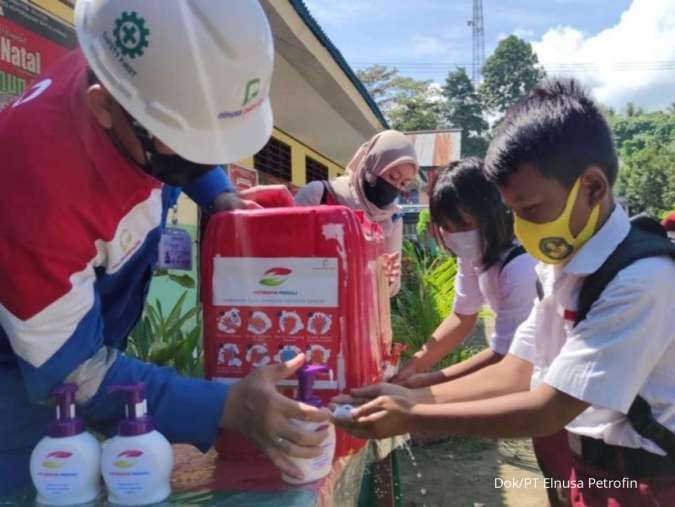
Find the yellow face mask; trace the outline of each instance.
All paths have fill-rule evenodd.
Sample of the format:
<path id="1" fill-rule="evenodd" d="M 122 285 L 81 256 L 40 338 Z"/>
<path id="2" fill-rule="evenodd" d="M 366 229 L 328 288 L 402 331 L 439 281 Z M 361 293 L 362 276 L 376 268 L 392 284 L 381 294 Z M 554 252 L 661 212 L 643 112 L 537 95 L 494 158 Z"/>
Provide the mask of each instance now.
<path id="1" fill-rule="evenodd" d="M 559 217 L 551 222 L 543 223 L 534 223 L 520 218 L 516 215 L 514 221 L 514 228 L 515 234 L 526 250 L 536 258 L 545 263 L 552 264 L 557 264 L 568 259 L 590 239 L 594 232 L 599 219 L 600 205 L 594 207 L 585 226 L 578 236 L 574 237 L 570 231 L 570 217 L 576 201 L 581 182 L 579 178 L 574 185 L 568 196 L 565 208 Z"/>

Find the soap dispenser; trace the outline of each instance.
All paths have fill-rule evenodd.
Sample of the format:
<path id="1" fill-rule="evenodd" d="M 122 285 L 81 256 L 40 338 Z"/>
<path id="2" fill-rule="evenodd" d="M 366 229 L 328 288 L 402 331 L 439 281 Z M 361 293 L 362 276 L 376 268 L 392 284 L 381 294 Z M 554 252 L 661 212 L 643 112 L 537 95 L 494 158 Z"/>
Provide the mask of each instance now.
<path id="1" fill-rule="evenodd" d="M 310 483 L 327 476 L 331 470 L 336 445 L 335 428 L 332 424 L 297 420 L 292 418 L 290 422 L 303 431 L 320 431 L 326 429 L 328 433 L 321 445 L 322 451 L 320 455 L 314 458 L 290 458 L 303 474 L 303 478 L 300 480 L 282 473 L 282 477 L 285 482 L 296 485 Z M 313 389 L 315 377 L 318 373 L 328 372 L 329 368 L 325 365 L 305 365 L 298 370 L 298 393 L 296 400 L 318 408 L 324 405 L 322 401 L 313 394 Z"/>
<path id="2" fill-rule="evenodd" d="M 76 384 L 65 384 L 54 390 L 52 394 L 56 401 L 56 418 L 49 425 L 47 435 L 36 446 L 31 456 L 30 465 L 30 473 L 37 492 L 37 504 L 51 506 L 61 506 L 76 505 L 91 502 L 100 495 L 100 471 L 101 445 L 90 433 L 86 432 L 83 420 L 76 416 L 75 404 Z"/>
<path id="3" fill-rule="evenodd" d="M 102 474 L 109 493 L 109 500 L 111 504 L 141 506 L 161 502 L 168 498 L 171 492 L 170 478 L 173 465 L 173 452 L 170 444 L 164 436 L 154 429 L 152 418 L 148 415 L 143 383 L 142 384 L 110 386 L 109 393 L 121 392 L 126 394 L 125 417 L 120 423 L 118 435 L 106 442 L 103 447 L 102 462 Z"/>

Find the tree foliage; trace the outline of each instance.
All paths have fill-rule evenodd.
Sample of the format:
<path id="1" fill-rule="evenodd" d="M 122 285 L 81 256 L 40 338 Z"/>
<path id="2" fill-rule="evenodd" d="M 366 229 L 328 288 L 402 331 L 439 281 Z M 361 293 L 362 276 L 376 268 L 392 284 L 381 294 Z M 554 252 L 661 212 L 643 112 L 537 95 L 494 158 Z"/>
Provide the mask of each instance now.
<path id="1" fill-rule="evenodd" d="M 364 84 L 385 115 L 392 128 L 405 131 L 438 129 L 442 127 L 441 105 L 436 95 L 430 87 L 431 81 L 418 80 L 400 75 L 398 69 L 381 65 L 375 65 L 365 69 L 357 70 L 357 75 Z"/>
<path id="2" fill-rule="evenodd" d="M 500 42 L 493 55 L 488 58 L 482 70 L 484 80 L 480 88 L 480 93 L 486 108 L 492 112 L 501 115 L 513 104 L 525 95 L 540 81 L 546 76 L 545 72 L 539 64 L 538 59 L 532 48 L 531 44 L 512 34 Z"/>
<path id="3" fill-rule="evenodd" d="M 443 113 L 446 122 L 449 126 L 462 129 L 461 151 L 463 157 L 470 156 L 484 157 L 487 147 L 487 134 L 489 126 L 484 117 L 483 108 L 479 95 L 475 89 L 464 68 L 460 68 L 448 74 L 443 92 L 446 101 Z"/>
<path id="4" fill-rule="evenodd" d="M 656 217 L 675 206 L 675 114 L 666 112 L 642 113 L 635 113 L 636 108 L 626 107 L 626 115 L 613 115 L 609 120 L 614 134 L 621 161 L 621 165 L 616 192 L 626 200 L 631 213 L 647 212 Z"/>

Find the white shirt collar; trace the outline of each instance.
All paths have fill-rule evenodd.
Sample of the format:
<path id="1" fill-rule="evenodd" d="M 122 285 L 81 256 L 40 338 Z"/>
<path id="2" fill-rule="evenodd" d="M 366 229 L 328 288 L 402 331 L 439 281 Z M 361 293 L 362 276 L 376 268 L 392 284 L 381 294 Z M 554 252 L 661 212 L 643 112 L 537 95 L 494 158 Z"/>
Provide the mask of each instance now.
<path id="1" fill-rule="evenodd" d="M 619 244 L 623 241 L 630 231 L 630 221 L 625 211 L 617 204 L 607 220 L 598 231 L 595 235 L 591 237 L 563 268 L 563 273 L 586 276 L 597 271 Z"/>

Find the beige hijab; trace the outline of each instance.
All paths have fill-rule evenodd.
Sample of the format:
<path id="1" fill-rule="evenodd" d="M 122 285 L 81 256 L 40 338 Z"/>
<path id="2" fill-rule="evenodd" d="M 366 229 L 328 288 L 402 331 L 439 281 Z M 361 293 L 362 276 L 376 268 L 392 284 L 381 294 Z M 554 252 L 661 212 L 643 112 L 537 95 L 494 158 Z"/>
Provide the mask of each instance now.
<path id="1" fill-rule="evenodd" d="M 374 184 L 377 178 L 389 169 L 398 165 L 410 163 L 414 165 L 417 171 L 419 170 L 415 149 L 411 142 L 403 133 L 393 130 L 387 130 L 378 134 L 359 148 L 347 167 L 346 174 L 331 181 L 331 187 L 339 203 L 350 208 L 363 210 L 370 220 L 381 225 L 386 236 L 393 227 L 391 217 L 400 210 L 399 205 L 393 204 L 384 209 L 378 208 L 366 198 L 364 188 L 364 179 L 369 183 Z"/>

